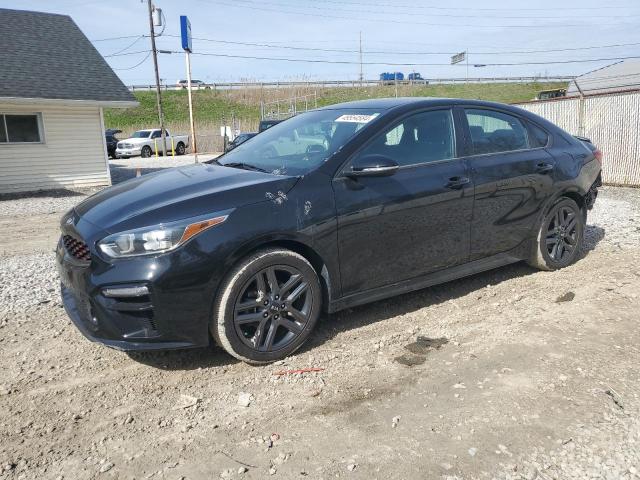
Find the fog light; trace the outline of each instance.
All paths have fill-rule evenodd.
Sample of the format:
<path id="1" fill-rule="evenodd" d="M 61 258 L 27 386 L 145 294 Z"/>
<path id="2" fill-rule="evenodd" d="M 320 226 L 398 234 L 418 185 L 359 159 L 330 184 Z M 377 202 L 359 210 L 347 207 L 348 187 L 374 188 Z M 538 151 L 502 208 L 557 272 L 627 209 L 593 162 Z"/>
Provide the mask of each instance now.
<path id="1" fill-rule="evenodd" d="M 102 291 L 103 295 L 107 297 L 138 297 L 148 295 L 149 291 L 147 286 L 132 286 L 128 287 L 111 287 L 103 288 Z"/>

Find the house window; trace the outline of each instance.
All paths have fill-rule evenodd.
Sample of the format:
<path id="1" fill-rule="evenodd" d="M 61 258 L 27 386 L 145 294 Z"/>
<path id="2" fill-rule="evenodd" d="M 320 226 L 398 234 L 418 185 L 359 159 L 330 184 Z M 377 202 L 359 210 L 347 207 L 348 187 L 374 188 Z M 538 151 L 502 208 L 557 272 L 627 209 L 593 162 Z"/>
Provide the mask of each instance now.
<path id="1" fill-rule="evenodd" d="M 40 114 L 0 114 L 0 143 L 42 143 Z"/>

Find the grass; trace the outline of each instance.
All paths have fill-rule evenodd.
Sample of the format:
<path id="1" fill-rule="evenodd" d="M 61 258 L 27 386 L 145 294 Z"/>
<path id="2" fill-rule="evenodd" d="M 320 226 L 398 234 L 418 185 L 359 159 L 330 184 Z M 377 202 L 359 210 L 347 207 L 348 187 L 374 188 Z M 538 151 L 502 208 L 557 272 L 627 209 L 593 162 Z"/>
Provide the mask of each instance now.
<path id="1" fill-rule="evenodd" d="M 257 130 L 260 113 L 260 101 L 268 102 L 316 93 L 319 107 L 352 100 L 389 97 L 395 96 L 396 86 L 387 86 L 322 88 L 310 87 L 257 88 L 230 90 L 201 90 L 193 92 L 194 116 L 201 151 L 220 149 L 219 127 L 224 123 L 230 124 L 233 116 L 240 129 L 246 131 Z M 567 87 L 565 83 L 484 83 L 424 85 L 398 85 L 398 96 L 414 96 L 481 99 L 507 103 L 515 103 L 533 99 L 538 92 L 542 90 Z M 141 91 L 133 92 L 140 105 L 134 108 L 105 110 L 105 127 L 123 130 L 122 138 L 138 129 L 157 126 L 156 100 L 155 91 Z M 165 121 L 167 128 L 178 133 L 185 133 L 189 132 L 188 115 L 188 100 L 186 91 L 164 91 L 162 96 Z"/>

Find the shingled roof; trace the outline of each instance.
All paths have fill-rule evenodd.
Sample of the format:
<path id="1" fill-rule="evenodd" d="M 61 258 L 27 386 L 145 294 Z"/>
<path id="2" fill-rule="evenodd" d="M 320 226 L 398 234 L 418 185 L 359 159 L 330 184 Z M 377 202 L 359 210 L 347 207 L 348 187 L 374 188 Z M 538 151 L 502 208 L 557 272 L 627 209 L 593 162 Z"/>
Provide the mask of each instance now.
<path id="1" fill-rule="evenodd" d="M 71 18 L 65 15 L 6 9 L 0 9 L 0 36 L 2 43 L 0 50 L 0 101 L 3 97 L 93 101 L 98 102 L 136 102 L 134 97 Z"/>

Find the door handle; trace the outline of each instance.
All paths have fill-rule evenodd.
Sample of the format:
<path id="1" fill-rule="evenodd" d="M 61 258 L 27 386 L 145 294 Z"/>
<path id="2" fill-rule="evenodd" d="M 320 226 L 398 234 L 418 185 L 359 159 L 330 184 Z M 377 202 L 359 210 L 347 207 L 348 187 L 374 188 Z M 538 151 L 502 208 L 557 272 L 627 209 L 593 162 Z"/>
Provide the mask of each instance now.
<path id="1" fill-rule="evenodd" d="M 536 171 L 537 173 L 546 174 L 552 172 L 554 169 L 554 165 L 547 163 L 538 163 L 536 167 Z"/>
<path id="2" fill-rule="evenodd" d="M 450 177 L 446 185 L 447 188 L 454 189 L 458 189 L 462 188 L 466 184 L 470 183 L 470 179 L 468 177 L 460 176 L 453 176 L 455 177 Z"/>

